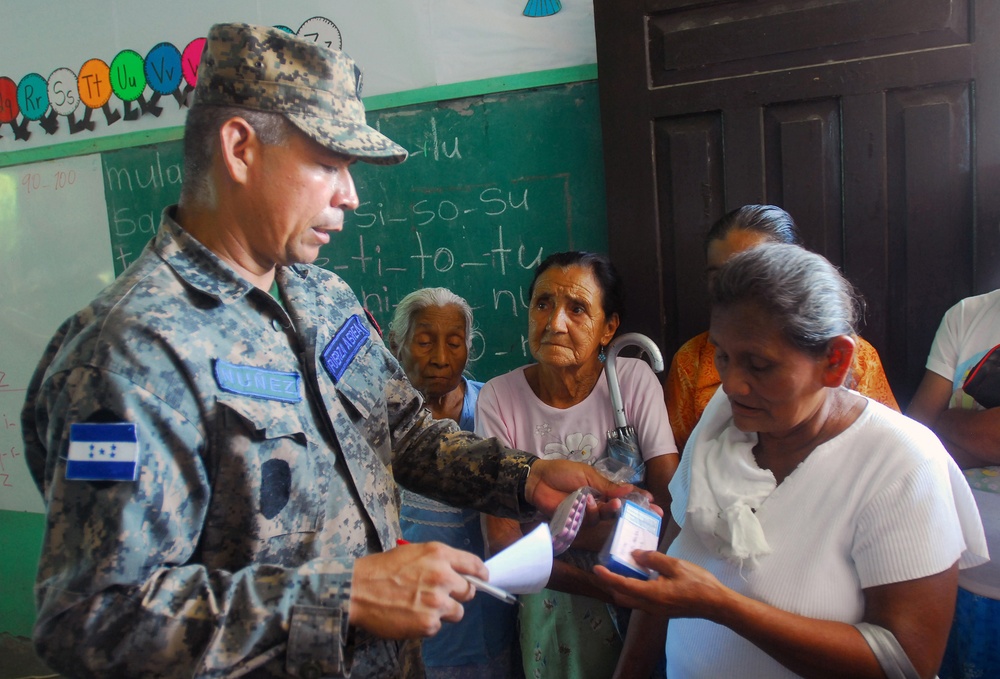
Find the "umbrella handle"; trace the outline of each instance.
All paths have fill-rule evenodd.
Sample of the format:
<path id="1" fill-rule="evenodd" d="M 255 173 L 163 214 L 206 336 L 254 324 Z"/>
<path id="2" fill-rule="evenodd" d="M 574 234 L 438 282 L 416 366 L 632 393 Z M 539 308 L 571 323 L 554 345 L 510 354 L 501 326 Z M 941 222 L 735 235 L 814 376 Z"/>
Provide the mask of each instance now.
<path id="1" fill-rule="evenodd" d="M 605 370 L 607 375 L 615 422 L 617 427 L 627 426 L 616 369 L 616 359 L 619 352 L 626 346 L 638 346 L 649 354 L 654 372 L 662 372 L 664 366 L 661 352 L 655 343 L 648 337 L 639 333 L 632 332 L 623 334 L 613 339 L 609 344 L 606 350 Z"/>

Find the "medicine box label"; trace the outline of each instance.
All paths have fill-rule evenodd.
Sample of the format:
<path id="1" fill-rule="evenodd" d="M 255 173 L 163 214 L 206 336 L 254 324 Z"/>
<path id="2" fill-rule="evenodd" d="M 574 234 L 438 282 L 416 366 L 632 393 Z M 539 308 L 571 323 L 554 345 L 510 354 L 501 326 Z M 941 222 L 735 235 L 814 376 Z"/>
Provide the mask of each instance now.
<path id="1" fill-rule="evenodd" d="M 609 570 L 625 576 L 646 579 L 650 578 L 648 571 L 636 563 L 632 556 L 635 550 L 646 551 L 657 550 L 658 538 L 662 519 L 657 514 L 630 501 L 625 501 L 608 547 L 604 564 Z"/>

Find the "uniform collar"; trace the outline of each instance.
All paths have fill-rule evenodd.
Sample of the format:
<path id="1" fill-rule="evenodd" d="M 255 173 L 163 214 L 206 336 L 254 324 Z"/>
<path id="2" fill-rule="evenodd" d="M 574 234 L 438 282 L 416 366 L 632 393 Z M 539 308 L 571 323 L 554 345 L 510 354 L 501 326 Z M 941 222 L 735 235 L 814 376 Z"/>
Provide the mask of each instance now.
<path id="1" fill-rule="evenodd" d="M 230 266 L 185 230 L 174 218 L 176 205 L 164 209 L 161 220 L 161 225 L 153 244 L 153 248 L 164 262 L 174 270 L 185 283 L 205 294 L 227 304 L 239 301 L 254 289 L 254 285 L 242 277 Z M 290 267 L 281 267 L 276 273 L 276 280 L 285 281 L 291 276 L 303 279 L 307 277 L 309 267 L 304 265 L 294 265 Z"/>

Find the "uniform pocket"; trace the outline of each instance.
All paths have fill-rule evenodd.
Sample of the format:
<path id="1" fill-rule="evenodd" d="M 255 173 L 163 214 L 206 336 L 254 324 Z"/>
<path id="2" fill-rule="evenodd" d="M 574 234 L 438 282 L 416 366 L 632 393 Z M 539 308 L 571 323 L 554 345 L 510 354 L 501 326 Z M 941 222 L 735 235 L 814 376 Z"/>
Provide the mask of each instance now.
<path id="1" fill-rule="evenodd" d="M 303 423 L 300 410 L 294 405 L 279 402 L 227 396 L 218 398 L 225 439 L 219 442 L 224 448 L 219 456 L 217 467 L 219 474 L 215 486 L 218 504 L 231 507 L 243 502 L 242 517 L 232 517 L 233 529 L 247 532 L 258 540 L 267 541 L 277 537 L 318 531 L 322 523 L 324 511 L 323 488 L 331 472 L 332 460 L 327 460 L 317 448 L 311 428 Z"/>

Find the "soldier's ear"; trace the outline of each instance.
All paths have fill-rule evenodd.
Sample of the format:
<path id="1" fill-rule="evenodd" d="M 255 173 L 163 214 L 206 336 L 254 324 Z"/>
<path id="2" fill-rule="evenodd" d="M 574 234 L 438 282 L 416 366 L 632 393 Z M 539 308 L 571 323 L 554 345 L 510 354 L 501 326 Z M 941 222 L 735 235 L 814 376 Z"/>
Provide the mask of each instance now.
<path id="1" fill-rule="evenodd" d="M 218 157 L 230 180 L 238 184 L 245 184 L 249 181 L 251 165 L 259 159 L 259 140 L 252 126 L 243 118 L 236 116 L 225 121 L 219 129 L 219 138 L 220 150 Z"/>

